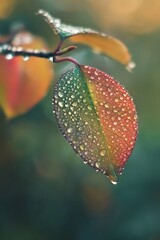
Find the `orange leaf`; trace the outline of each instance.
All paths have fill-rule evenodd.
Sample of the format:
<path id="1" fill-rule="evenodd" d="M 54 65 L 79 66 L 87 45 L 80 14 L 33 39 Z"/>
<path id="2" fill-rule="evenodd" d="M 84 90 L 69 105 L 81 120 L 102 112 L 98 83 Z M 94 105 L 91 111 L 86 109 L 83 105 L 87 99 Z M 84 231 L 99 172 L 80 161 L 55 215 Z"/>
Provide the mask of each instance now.
<path id="1" fill-rule="evenodd" d="M 1 0 L 0 3 L 0 18 L 5 18 L 13 11 L 14 7 L 14 6 L 16 2 L 15 0 Z"/>
<path id="2" fill-rule="evenodd" d="M 131 60 L 131 56 L 126 46 L 119 40 L 113 37 L 105 35 L 106 34 L 92 33 L 83 33 L 70 37 L 70 40 L 77 43 L 85 44 L 92 48 L 95 52 L 100 53 L 106 55 L 111 58 L 121 63 L 122 64 L 127 65 L 129 64 Z"/>
<path id="3" fill-rule="evenodd" d="M 0 58 L 0 105 L 8 118 L 11 118 L 24 113 L 30 109 L 42 99 L 46 94 L 53 76 L 53 72 L 52 65 L 50 62 L 43 59 L 37 58 L 31 58 L 28 62 L 24 61 L 22 57 L 16 57 L 10 60 L 6 60 L 2 55 Z M 39 48 L 40 49 L 45 48 L 45 44 L 42 39 L 38 38 L 39 37 L 34 37 L 28 33 L 24 33 L 18 35 L 14 41 L 14 44 L 22 46 L 24 48 L 31 48 L 35 49 Z"/>

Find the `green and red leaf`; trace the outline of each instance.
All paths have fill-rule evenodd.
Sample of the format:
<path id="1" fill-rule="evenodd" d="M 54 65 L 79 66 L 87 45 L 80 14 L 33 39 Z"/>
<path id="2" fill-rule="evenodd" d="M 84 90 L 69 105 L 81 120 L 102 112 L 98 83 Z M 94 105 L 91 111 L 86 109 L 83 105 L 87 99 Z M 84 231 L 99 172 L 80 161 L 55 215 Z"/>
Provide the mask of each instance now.
<path id="1" fill-rule="evenodd" d="M 137 123 L 137 115 L 133 101 L 126 90 L 116 81 L 112 77 L 101 71 L 92 67 L 86 66 L 77 66 L 65 73 L 59 80 L 55 88 L 53 101 L 54 103 L 54 109 L 61 131 L 73 148 L 83 160 L 98 171 L 100 171 L 108 176 L 112 183 L 118 183 L 118 177 L 121 173 L 127 160 L 132 152 L 136 140 L 138 124 Z"/>

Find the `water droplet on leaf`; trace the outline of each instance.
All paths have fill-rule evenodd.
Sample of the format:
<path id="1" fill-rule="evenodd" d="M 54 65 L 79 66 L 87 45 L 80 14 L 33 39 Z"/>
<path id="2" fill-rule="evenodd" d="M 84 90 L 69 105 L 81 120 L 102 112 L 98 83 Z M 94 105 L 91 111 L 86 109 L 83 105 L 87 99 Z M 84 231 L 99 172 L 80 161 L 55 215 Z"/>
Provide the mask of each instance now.
<path id="1" fill-rule="evenodd" d="M 135 62 L 131 61 L 131 63 L 130 61 L 126 67 L 127 71 L 132 72 L 132 71 L 136 66 Z"/>
<path id="2" fill-rule="evenodd" d="M 63 97 L 63 93 L 62 92 L 58 92 L 58 95 L 61 99 Z"/>
<path id="3" fill-rule="evenodd" d="M 4 57 L 8 60 L 9 60 L 13 59 L 14 55 L 10 53 L 8 54 Z"/>
<path id="4" fill-rule="evenodd" d="M 61 107 L 63 107 L 63 102 L 58 102 L 58 105 Z"/>
<path id="5" fill-rule="evenodd" d="M 24 61 L 28 61 L 29 60 L 29 56 L 24 56 L 23 59 Z"/>
<path id="6" fill-rule="evenodd" d="M 106 154 L 106 150 L 101 150 L 100 153 L 101 156 L 105 156 Z"/>
<path id="7" fill-rule="evenodd" d="M 68 128 L 67 131 L 68 133 L 72 133 L 72 128 Z"/>

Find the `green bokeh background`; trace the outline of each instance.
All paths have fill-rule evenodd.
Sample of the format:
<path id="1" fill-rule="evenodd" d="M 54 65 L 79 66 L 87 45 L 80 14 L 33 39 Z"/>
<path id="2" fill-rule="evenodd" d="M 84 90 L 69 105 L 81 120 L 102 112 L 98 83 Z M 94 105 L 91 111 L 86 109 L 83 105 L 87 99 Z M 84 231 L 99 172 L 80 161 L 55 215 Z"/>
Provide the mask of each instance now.
<path id="1" fill-rule="evenodd" d="M 124 41 L 131 51 L 137 66 L 133 74 L 127 73 L 122 66 L 106 58 L 93 54 L 87 47 L 81 47 L 72 54 L 80 63 L 91 65 L 107 72 L 118 80 L 130 93 L 133 97 L 136 105 L 139 118 L 139 132 L 136 145 L 117 186 L 113 186 L 104 176 L 88 166 L 84 165 L 82 160 L 78 157 L 60 133 L 52 109 L 51 103 L 53 87 L 51 87 L 46 98 L 25 115 L 18 117 L 8 122 L 2 112 L 0 112 L 0 240 L 160 240 L 160 117 L 160 45 L 160 31 L 151 32 L 146 34 L 136 34 L 119 29 L 118 31 L 113 28 L 109 32 Z M 49 11 L 56 17 L 60 17 L 64 22 L 76 25 L 83 25 L 107 32 L 107 28 L 102 27 L 96 20 L 97 16 L 85 1 L 80 2 L 68 0 L 36 1 L 18 0 L 12 12 L 7 18 L 0 21 L 0 28 L 2 33 L 7 33 L 13 24 L 19 22 L 24 24 L 29 31 L 42 37 L 52 46 L 56 45 L 57 40 L 47 25 L 41 19 L 33 14 L 41 7 Z M 55 66 L 55 80 L 72 65 L 63 63 Z"/>

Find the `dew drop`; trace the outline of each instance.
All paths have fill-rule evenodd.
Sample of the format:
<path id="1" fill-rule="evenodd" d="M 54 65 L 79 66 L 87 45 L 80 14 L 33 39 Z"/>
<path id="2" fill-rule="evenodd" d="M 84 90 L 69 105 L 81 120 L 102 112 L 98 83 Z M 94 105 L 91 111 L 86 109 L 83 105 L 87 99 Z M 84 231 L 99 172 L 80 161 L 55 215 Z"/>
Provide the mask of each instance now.
<path id="1" fill-rule="evenodd" d="M 80 145 L 80 148 L 83 152 L 84 149 L 84 145 Z"/>
<path id="2" fill-rule="evenodd" d="M 29 56 L 24 56 L 23 59 L 24 61 L 28 61 L 29 60 Z"/>
<path id="3" fill-rule="evenodd" d="M 135 121 L 136 120 L 137 120 L 138 117 L 136 113 L 134 116 Z"/>
<path id="4" fill-rule="evenodd" d="M 62 92 L 58 92 L 58 96 L 62 98 L 63 97 L 63 93 Z"/>
<path id="5" fill-rule="evenodd" d="M 8 60 L 14 59 L 12 58 L 14 57 L 13 54 L 9 53 L 10 54 L 7 54 L 5 58 Z"/>
<path id="6" fill-rule="evenodd" d="M 106 154 L 106 150 L 101 150 L 100 153 L 101 156 L 105 156 Z"/>
<path id="7" fill-rule="evenodd" d="M 63 107 L 63 102 L 58 102 L 58 105 L 61 107 Z"/>
<path id="8" fill-rule="evenodd" d="M 82 127 L 79 127 L 78 130 L 79 131 L 81 132 L 83 129 Z"/>
<path id="9" fill-rule="evenodd" d="M 92 110 L 92 106 L 88 105 L 90 106 L 87 106 L 88 110 Z"/>
<path id="10" fill-rule="evenodd" d="M 73 132 L 72 131 L 72 128 L 68 128 L 67 131 L 69 133 Z"/>
<path id="11" fill-rule="evenodd" d="M 97 76 L 98 76 L 98 72 L 96 71 L 93 73 Z"/>
<path id="12" fill-rule="evenodd" d="M 132 72 L 133 68 L 134 69 L 136 65 L 132 60 L 131 63 L 130 61 L 126 67 L 127 71 Z"/>
<path id="13" fill-rule="evenodd" d="M 2 47 L 4 51 L 8 49 L 9 46 L 6 44 L 2 46 Z"/>
<path id="14" fill-rule="evenodd" d="M 109 108 L 109 105 L 107 104 L 105 104 L 105 108 Z"/>
<path id="15" fill-rule="evenodd" d="M 49 57 L 49 61 L 53 62 L 53 57 Z"/>
<path id="16" fill-rule="evenodd" d="M 99 162 L 95 163 L 95 167 L 99 168 L 99 163 L 97 163 Z"/>
<path id="17" fill-rule="evenodd" d="M 76 106 L 75 107 L 77 106 L 77 102 L 73 102 L 72 106 Z"/>
<path id="18" fill-rule="evenodd" d="M 118 182 L 111 180 L 111 182 L 113 185 L 117 185 Z"/>

